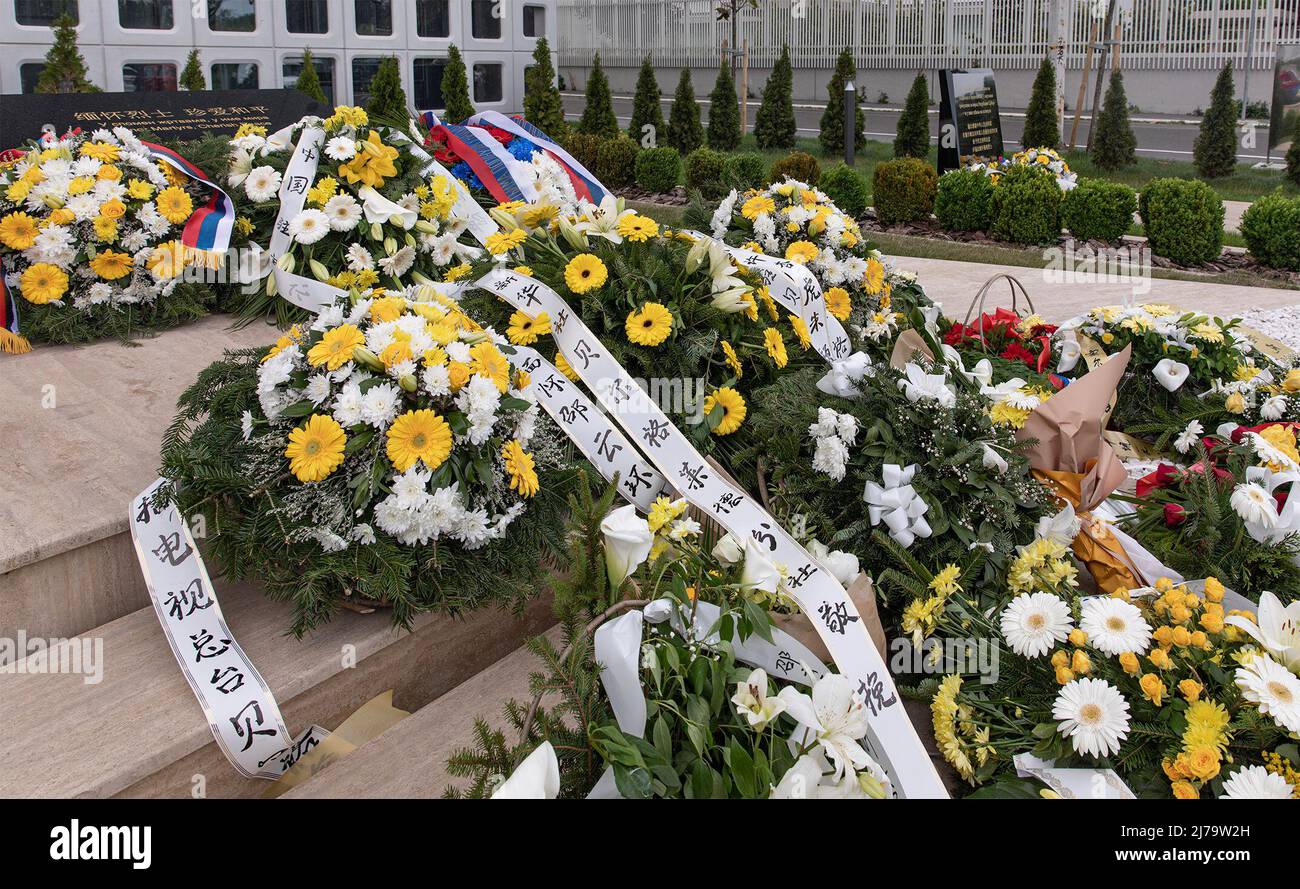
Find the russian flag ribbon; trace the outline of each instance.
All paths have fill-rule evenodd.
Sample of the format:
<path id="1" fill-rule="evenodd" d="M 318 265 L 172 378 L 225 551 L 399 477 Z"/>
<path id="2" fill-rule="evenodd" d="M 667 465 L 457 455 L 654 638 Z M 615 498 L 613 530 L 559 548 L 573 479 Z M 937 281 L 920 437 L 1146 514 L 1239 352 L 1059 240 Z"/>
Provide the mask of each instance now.
<path id="1" fill-rule="evenodd" d="M 527 200 L 506 163 L 465 126 L 440 123 L 435 134 L 445 140 L 448 145 L 471 169 L 483 184 L 485 188 L 498 202 L 519 201 Z"/>
<path id="2" fill-rule="evenodd" d="M 187 176 L 207 186 L 212 192 L 207 204 L 195 210 L 184 226 L 181 240 L 184 245 L 195 250 L 217 253 L 222 253 L 229 247 L 235 219 L 234 204 L 224 190 L 202 170 L 171 149 L 153 143 L 143 142 L 153 158 L 172 167 Z"/>
<path id="3" fill-rule="evenodd" d="M 608 191 L 592 173 L 568 152 L 538 128 L 521 117 L 512 118 L 495 111 L 485 111 L 468 118 L 467 123 L 491 125 L 529 140 L 545 151 L 567 172 L 579 197 L 585 198 L 594 203 L 600 203 Z"/>

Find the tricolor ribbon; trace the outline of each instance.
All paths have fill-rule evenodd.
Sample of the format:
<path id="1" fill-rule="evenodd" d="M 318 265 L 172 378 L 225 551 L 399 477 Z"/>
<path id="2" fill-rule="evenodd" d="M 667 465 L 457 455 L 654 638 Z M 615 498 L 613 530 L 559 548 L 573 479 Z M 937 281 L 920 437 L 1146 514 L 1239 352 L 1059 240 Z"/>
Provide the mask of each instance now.
<path id="1" fill-rule="evenodd" d="M 5 274 L 2 260 L 0 260 L 0 350 L 12 354 L 23 354 L 31 351 L 30 343 L 20 332 L 16 298 L 5 282 Z"/>
<path id="2" fill-rule="evenodd" d="M 142 142 L 154 159 L 166 164 L 187 176 L 207 186 L 212 191 L 207 204 L 195 210 L 185 224 L 181 240 L 186 247 L 205 252 L 222 253 L 229 247 L 235 219 L 234 204 L 224 190 L 202 170 L 171 149 L 154 143 Z"/>
<path id="3" fill-rule="evenodd" d="M 609 192 L 591 172 L 567 151 L 535 126 L 521 117 L 509 117 L 497 111 L 484 111 L 467 118 L 466 124 L 484 124 L 493 126 L 528 140 L 544 151 L 566 171 L 578 196 L 598 205 Z"/>

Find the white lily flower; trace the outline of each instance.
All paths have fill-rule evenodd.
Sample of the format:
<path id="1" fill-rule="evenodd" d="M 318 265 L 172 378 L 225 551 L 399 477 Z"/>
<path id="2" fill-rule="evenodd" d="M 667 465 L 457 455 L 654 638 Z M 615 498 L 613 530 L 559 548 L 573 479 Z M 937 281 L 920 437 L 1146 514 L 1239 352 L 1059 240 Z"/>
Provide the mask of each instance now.
<path id="1" fill-rule="evenodd" d="M 573 225 L 575 230 L 589 236 L 602 237 L 615 244 L 622 242 L 622 237 L 617 230 L 618 223 L 625 217 L 635 215 L 635 211 L 623 209 L 623 200 L 607 193 L 598 206 L 584 201 L 580 206 L 581 221 Z"/>
<path id="2" fill-rule="evenodd" d="M 928 374 L 917 364 L 910 362 L 905 367 L 905 378 L 898 381 L 898 386 L 911 402 L 933 401 L 943 408 L 950 408 L 956 405 L 956 396 L 946 384 L 946 376 L 942 374 Z"/>
<path id="3" fill-rule="evenodd" d="M 787 708 L 787 703 L 779 697 L 767 697 L 768 678 L 765 670 L 758 668 L 753 670 L 745 681 L 737 684 L 737 689 L 731 700 L 740 714 L 744 716 L 750 727 L 760 733 Z"/>
<path id="4" fill-rule="evenodd" d="M 1300 675 L 1300 599 L 1284 607 L 1278 597 L 1271 592 L 1265 591 L 1260 595 L 1258 611 L 1258 624 L 1242 616 L 1234 615 L 1226 617 L 1225 622 L 1241 628 L 1264 647 L 1293 673 Z"/>
<path id="5" fill-rule="evenodd" d="M 793 686 L 785 686 L 778 696 L 786 702 L 788 712 L 800 724 L 791 742 L 803 745 L 815 742 L 829 759 L 835 770 L 834 777 L 837 782 L 849 769 L 855 772 L 875 764 L 859 742 L 867 732 L 867 713 L 864 703 L 854 696 L 851 682 L 842 674 L 827 674 L 812 687 L 811 697 L 800 692 Z"/>
<path id="6" fill-rule="evenodd" d="M 712 556 L 725 565 L 732 565 L 739 564 L 745 556 L 745 550 L 740 541 L 731 533 L 727 533 L 718 540 L 712 550 Z"/>

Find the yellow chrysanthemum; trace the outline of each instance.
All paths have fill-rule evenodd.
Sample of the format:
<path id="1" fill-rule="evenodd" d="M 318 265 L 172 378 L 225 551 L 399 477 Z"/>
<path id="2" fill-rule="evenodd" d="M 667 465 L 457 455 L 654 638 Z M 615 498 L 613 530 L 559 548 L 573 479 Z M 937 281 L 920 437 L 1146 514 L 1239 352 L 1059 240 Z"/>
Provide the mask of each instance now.
<path id="1" fill-rule="evenodd" d="M 326 332 L 320 341 L 309 350 L 307 357 L 309 364 L 313 366 L 324 366 L 331 371 L 336 370 L 352 359 L 354 350 L 365 343 L 365 336 L 355 325 L 343 324 Z"/>
<path id="2" fill-rule="evenodd" d="M 873 257 L 868 259 L 867 264 L 867 268 L 863 280 L 863 286 L 869 294 L 875 295 L 880 292 L 884 282 L 884 265 L 879 261 Z"/>
<path id="3" fill-rule="evenodd" d="M 131 179 L 128 183 L 127 188 L 127 192 L 130 197 L 136 200 L 147 200 L 152 197 L 155 192 L 155 188 L 151 183 L 138 179 Z"/>
<path id="4" fill-rule="evenodd" d="M 509 385 L 509 364 L 506 358 L 492 342 L 486 341 L 477 344 L 471 348 L 471 369 L 473 373 L 484 377 L 492 381 L 496 386 L 499 392 L 505 393 Z"/>
<path id="5" fill-rule="evenodd" d="M 37 263 L 28 267 L 23 273 L 20 279 L 20 288 L 25 299 L 29 302 L 40 305 L 49 303 L 61 298 L 67 289 L 69 281 L 67 274 L 57 266 L 50 263 Z"/>
<path id="6" fill-rule="evenodd" d="M 261 359 L 261 363 L 264 363 L 299 341 L 301 337 L 301 328 L 295 324 L 287 333 L 279 337 L 276 341 L 268 350 L 266 355 Z"/>
<path id="7" fill-rule="evenodd" d="M 369 316 L 373 321 L 381 323 L 394 321 L 406 313 L 408 305 L 407 300 L 403 297 L 384 297 L 372 300 L 369 310 Z"/>
<path id="8" fill-rule="evenodd" d="M 484 245 L 490 254 L 497 255 L 504 254 L 524 243 L 529 235 L 522 229 L 515 229 L 509 232 L 497 232 L 487 237 Z"/>
<path id="9" fill-rule="evenodd" d="M 535 317 L 531 317 L 519 310 L 511 314 L 506 334 L 511 343 L 517 345 L 530 345 L 536 342 L 539 336 L 548 334 L 552 331 L 548 314 L 544 311 Z"/>
<path id="10" fill-rule="evenodd" d="M 784 368 L 788 362 L 788 357 L 783 339 L 779 331 L 769 326 L 764 332 L 764 342 L 768 354 L 778 368 Z"/>
<path id="11" fill-rule="evenodd" d="M 24 250 L 32 246 L 39 232 L 39 228 L 36 220 L 25 212 L 17 212 L 6 215 L 0 222 L 0 243 L 13 250 Z"/>
<path id="12" fill-rule="evenodd" d="M 289 435 L 289 443 L 284 453 L 290 461 L 290 470 L 299 481 L 306 483 L 319 481 L 329 476 L 344 460 L 346 441 L 346 435 L 341 425 L 329 415 L 313 414 L 304 426 L 293 430 Z"/>
<path id="13" fill-rule="evenodd" d="M 449 282 L 453 282 L 468 275 L 472 271 L 472 267 L 467 263 L 462 263 L 447 270 L 444 274 L 445 281 Z"/>
<path id="14" fill-rule="evenodd" d="M 364 108 L 357 106 L 348 106 L 340 105 L 335 107 L 334 113 L 324 122 L 327 129 L 334 130 L 344 126 L 349 126 L 356 128 L 366 126 L 369 121 L 368 115 Z"/>
<path id="15" fill-rule="evenodd" d="M 89 263 L 91 269 L 101 278 L 108 280 L 117 280 L 130 274 L 133 267 L 133 258 L 131 254 L 123 252 L 101 251 Z"/>
<path id="16" fill-rule="evenodd" d="M 635 344 L 647 346 L 658 346 L 670 335 L 674 318 L 672 314 L 662 303 L 648 302 L 639 309 L 629 313 L 625 322 L 625 330 L 628 340 Z"/>
<path id="17" fill-rule="evenodd" d="M 175 186 L 170 186 L 159 193 L 156 202 L 158 212 L 171 223 L 176 224 L 184 223 L 189 218 L 193 211 L 193 201 L 189 194 L 182 189 Z"/>
<path id="18" fill-rule="evenodd" d="M 810 334 L 806 323 L 803 319 L 796 315 L 790 314 L 788 318 L 791 325 L 794 330 L 802 350 L 808 350 L 811 346 Z"/>
<path id="19" fill-rule="evenodd" d="M 775 212 L 775 202 L 771 197 L 765 194 L 759 194 L 746 200 L 742 206 L 741 213 L 743 217 L 749 220 L 754 220 L 761 214 L 765 213 L 769 214 Z"/>
<path id="20" fill-rule="evenodd" d="M 501 453 L 506 471 L 510 478 L 509 484 L 521 497 L 529 498 L 535 495 L 540 487 L 532 456 L 523 450 L 518 441 L 512 439 L 503 446 Z"/>
<path id="21" fill-rule="evenodd" d="M 841 321 L 847 320 L 851 311 L 851 302 L 848 292 L 842 287 L 832 287 L 826 291 L 824 295 L 827 311 L 834 317 Z"/>
<path id="22" fill-rule="evenodd" d="M 993 405 L 989 412 L 990 418 L 994 425 L 1001 425 L 1019 429 L 1023 427 L 1031 411 L 1015 407 L 1005 401 Z"/>
<path id="23" fill-rule="evenodd" d="M 714 435 L 724 436 L 732 433 L 739 429 L 748 414 L 746 404 L 741 394 L 731 387 L 722 387 L 717 389 L 705 399 L 703 409 L 706 417 L 718 407 L 722 408 L 722 416 L 713 430 Z"/>
<path id="24" fill-rule="evenodd" d="M 733 346 L 727 340 L 721 340 L 720 345 L 724 355 L 724 359 L 726 363 L 738 379 L 743 378 L 743 367 Z"/>
<path id="25" fill-rule="evenodd" d="M 534 276 L 534 271 L 530 266 L 524 265 L 521 265 L 514 267 L 513 271 L 517 274 L 530 277 Z"/>
<path id="26" fill-rule="evenodd" d="M 436 469 L 448 458 L 452 447 L 452 436 L 450 426 L 442 417 L 432 410 L 423 409 L 404 413 L 395 420 L 387 433 L 386 452 L 395 469 L 403 473 L 419 460 L 429 469 Z"/>
<path id="27" fill-rule="evenodd" d="M 77 176 L 70 180 L 65 190 L 69 196 L 75 196 L 88 193 L 94 188 L 95 180 L 89 176 Z"/>
<path id="28" fill-rule="evenodd" d="M 386 178 L 398 175 L 394 162 L 398 155 L 397 149 L 383 144 L 377 132 L 372 130 L 368 133 L 366 141 L 358 142 L 356 157 L 339 167 L 340 176 L 351 184 L 381 188 Z"/>
<path id="29" fill-rule="evenodd" d="M 608 276 L 607 268 L 599 258 L 591 254 L 584 253 L 575 257 L 567 263 L 564 274 L 566 284 L 573 293 L 578 294 L 584 293 L 603 286 Z"/>
<path id="30" fill-rule="evenodd" d="M 235 134 L 236 139 L 251 135 L 260 136 L 267 136 L 267 126 L 247 123 L 240 125 Z"/>
<path id="31" fill-rule="evenodd" d="M 338 182 L 333 177 L 323 176 L 307 193 L 306 198 L 309 203 L 316 206 L 322 206 L 337 194 Z"/>
<path id="32" fill-rule="evenodd" d="M 789 260 L 801 263 L 806 263 L 814 259 L 819 255 L 819 251 L 817 247 L 809 241 L 799 240 L 791 243 L 785 250 L 785 258 Z"/>
<path id="33" fill-rule="evenodd" d="M 688 508 L 688 503 L 683 499 L 674 500 L 662 495 L 655 499 L 647 515 L 647 523 L 651 532 L 657 534 L 663 528 L 682 516 Z"/>
<path id="34" fill-rule="evenodd" d="M 635 214 L 631 214 L 619 220 L 616 226 L 617 233 L 629 241 L 640 243 L 647 241 L 651 238 L 657 236 L 659 232 L 659 226 L 653 219 Z"/>

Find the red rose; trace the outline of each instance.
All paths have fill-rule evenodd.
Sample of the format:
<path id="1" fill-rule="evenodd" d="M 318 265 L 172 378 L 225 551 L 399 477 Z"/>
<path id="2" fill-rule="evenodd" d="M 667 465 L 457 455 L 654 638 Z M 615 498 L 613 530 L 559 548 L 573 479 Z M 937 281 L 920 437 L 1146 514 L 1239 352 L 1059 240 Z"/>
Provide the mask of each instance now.
<path id="1" fill-rule="evenodd" d="M 1164 505 L 1164 519 L 1167 526 L 1172 528 L 1180 525 L 1186 521 L 1186 512 L 1183 507 L 1175 503 L 1168 503 Z"/>

